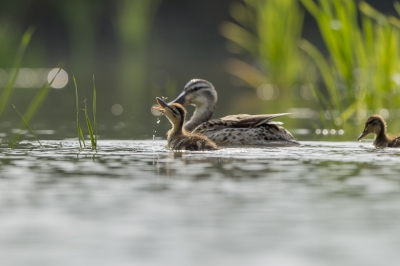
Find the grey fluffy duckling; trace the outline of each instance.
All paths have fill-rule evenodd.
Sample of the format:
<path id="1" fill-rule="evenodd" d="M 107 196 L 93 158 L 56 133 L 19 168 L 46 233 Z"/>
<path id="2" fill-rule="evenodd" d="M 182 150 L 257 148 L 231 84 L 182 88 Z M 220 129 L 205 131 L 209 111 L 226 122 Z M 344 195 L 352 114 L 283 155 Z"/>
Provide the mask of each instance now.
<path id="1" fill-rule="evenodd" d="M 185 108 L 181 105 L 177 103 L 172 103 L 168 104 L 162 99 L 157 97 L 156 100 L 160 107 L 152 107 L 156 110 L 164 114 L 172 124 L 172 129 L 167 132 L 168 147 L 173 150 L 186 150 L 195 151 L 216 150 L 218 149 L 216 144 L 205 136 L 200 134 L 188 132 L 183 126 L 185 122 L 186 112 Z"/>
<path id="2" fill-rule="evenodd" d="M 365 124 L 365 127 L 363 131 L 358 138 L 359 142 L 360 141 L 366 136 L 370 134 L 375 134 L 376 136 L 374 140 L 373 145 L 377 148 L 396 147 L 400 147 L 400 135 L 399 135 L 395 137 L 391 137 L 386 134 L 386 123 L 384 119 L 379 115 L 371 115 L 367 120 Z"/>
<path id="3" fill-rule="evenodd" d="M 281 122 L 270 121 L 277 117 L 291 114 L 289 113 L 253 115 L 244 114 L 232 115 L 210 120 L 214 112 L 217 102 L 217 93 L 213 85 L 208 81 L 201 79 L 193 79 L 185 86 L 183 92 L 171 103 L 179 103 L 183 105 L 194 105 L 196 109 L 192 117 L 184 126 L 185 130 L 195 133 L 200 133 L 205 135 L 219 145 L 269 145 L 273 142 L 279 142 L 291 145 L 299 145 L 290 132 L 281 126 Z"/>

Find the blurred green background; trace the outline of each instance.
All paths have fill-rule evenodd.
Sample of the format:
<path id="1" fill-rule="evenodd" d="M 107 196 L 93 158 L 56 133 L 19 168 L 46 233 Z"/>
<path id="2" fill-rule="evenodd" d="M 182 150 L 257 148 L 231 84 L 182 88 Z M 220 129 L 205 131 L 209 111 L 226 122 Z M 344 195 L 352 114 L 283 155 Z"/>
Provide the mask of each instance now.
<path id="1" fill-rule="evenodd" d="M 367 115 L 377 112 L 384 116 L 392 130 L 400 129 L 400 123 L 396 123 L 400 115 L 400 52 L 398 6 L 393 1 L 308 0 L 219 0 L 188 1 L 166 0 L 72 0 L 68 1 L 22 0 L 18 1 L 4 0 L 0 2 L 0 92 L 3 90 L 12 69 L 23 34 L 32 25 L 35 30 L 23 58 L 13 92 L 0 119 L 1 138 L 8 138 L 19 125 L 20 118 L 10 104 L 15 104 L 21 112 L 25 111 L 51 70 L 61 65 L 67 76 L 58 88 L 52 89 L 30 123 L 42 139 L 76 137 L 75 89 L 72 80 L 73 75 L 77 80 L 80 100 L 92 100 L 92 74 L 95 76 L 97 92 L 97 118 L 100 138 L 145 139 L 164 136 L 169 126 L 165 118 L 153 116 L 150 110 L 157 96 L 176 97 L 191 78 L 203 78 L 213 83 L 220 95 L 215 117 L 238 113 L 263 113 L 296 112 L 293 116 L 280 119 L 298 139 L 312 139 L 323 136 L 337 138 L 339 131 L 346 134 L 340 138 L 355 139 Z"/>

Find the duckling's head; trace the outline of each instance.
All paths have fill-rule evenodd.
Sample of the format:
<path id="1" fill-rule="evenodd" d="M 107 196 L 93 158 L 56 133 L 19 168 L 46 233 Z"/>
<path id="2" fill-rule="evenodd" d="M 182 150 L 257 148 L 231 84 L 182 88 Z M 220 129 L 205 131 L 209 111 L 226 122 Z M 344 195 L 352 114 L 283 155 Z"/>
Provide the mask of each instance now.
<path id="1" fill-rule="evenodd" d="M 358 138 L 359 142 L 363 138 L 369 134 L 374 134 L 378 135 L 382 133 L 385 133 L 386 129 L 386 123 L 384 119 L 379 115 L 373 115 L 369 117 L 365 123 L 365 127 L 363 132 L 362 132 Z"/>
<path id="2" fill-rule="evenodd" d="M 205 80 L 201 79 L 192 79 L 185 85 L 183 92 L 171 103 L 178 103 L 184 105 L 192 104 L 199 108 L 204 107 L 209 105 L 211 106 L 215 106 L 217 101 L 217 93 L 213 85 L 209 82 Z"/>
<path id="3" fill-rule="evenodd" d="M 173 125 L 178 127 L 182 127 L 185 120 L 186 112 L 185 108 L 183 108 L 181 104 L 177 103 L 172 103 L 168 104 L 163 100 L 157 96 L 156 100 L 159 105 L 159 107 L 152 107 L 156 110 L 164 114 L 170 121 Z"/>

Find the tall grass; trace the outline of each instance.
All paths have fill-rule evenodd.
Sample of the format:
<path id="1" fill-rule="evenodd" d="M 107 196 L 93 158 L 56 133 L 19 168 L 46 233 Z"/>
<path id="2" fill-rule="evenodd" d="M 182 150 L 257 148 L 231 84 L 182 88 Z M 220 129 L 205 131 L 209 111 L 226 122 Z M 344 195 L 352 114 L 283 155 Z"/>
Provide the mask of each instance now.
<path id="1" fill-rule="evenodd" d="M 230 13 L 235 22 L 225 22 L 221 27 L 221 34 L 230 41 L 229 45 L 230 51 L 240 53 L 248 54 L 252 56 L 256 66 L 237 60 L 231 60 L 228 65 L 228 71 L 254 87 L 258 87 L 262 83 L 272 83 L 283 89 L 289 88 L 299 81 L 304 81 L 303 70 L 306 64 L 305 58 L 298 48 L 298 44 L 301 39 L 301 34 L 303 22 L 303 13 L 297 0 L 271 0 L 267 1 L 259 0 L 244 0 L 243 3 L 236 3 L 231 6 Z"/>
<path id="2" fill-rule="evenodd" d="M 6 85 L 3 89 L 0 96 L 0 119 L 13 93 L 14 89 L 15 82 L 16 82 L 20 67 L 23 58 L 26 50 L 30 42 L 32 36 L 34 32 L 34 27 L 29 27 L 24 33 L 21 40 L 16 56 L 14 60 L 13 69 L 12 67 L 11 73 L 7 81 Z"/>
<path id="3" fill-rule="evenodd" d="M 14 60 L 13 68 L 11 69 L 11 73 L 7 81 L 6 85 L 3 89 L 1 93 L 0 100 L 0 119 L 2 115 L 10 100 L 13 93 L 21 64 L 26 50 L 29 45 L 30 41 L 35 30 L 33 26 L 27 29 L 24 33 L 21 40 L 17 53 Z M 21 132 L 25 126 L 27 127 L 38 142 L 41 147 L 43 147 L 36 135 L 33 131 L 31 127 L 29 126 L 29 122 L 32 118 L 43 102 L 46 98 L 49 92 L 51 85 L 61 70 L 61 67 L 59 70 L 50 82 L 45 84 L 38 92 L 32 100 L 23 116 L 14 105 L 12 105 L 22 120 L 19 127 Z M 15 133 L 11 142 L 11 145 L 18 143 L 21 135 L 20 133 Z"/>
<path id="4" fill-rule="evenodd" d="M 328 50 L 329 56 L 327 60 L 318 49 L 308 41 L 303 40 L 300 46 L 314 61 L 318 67 L 325 89 L 316 86 L 316 95 L 322 107 L 331 111 L 336 110 L 336 123 L 340 124 L 353 117 L 359 120 L 365 118 L 369 111 L 377 112 L 380 108 L 391 109 L 400 108 L 400 21 L 395 17 L 383 15 L 365 2 L 361 2 L 342 0 L 320 0 L 316 1 L 310 0 L 300 0 L 305 7 L 316 20 L 322 36 Z M 400 6 L 396 1 L 395 6 L 399 12 Z"/>

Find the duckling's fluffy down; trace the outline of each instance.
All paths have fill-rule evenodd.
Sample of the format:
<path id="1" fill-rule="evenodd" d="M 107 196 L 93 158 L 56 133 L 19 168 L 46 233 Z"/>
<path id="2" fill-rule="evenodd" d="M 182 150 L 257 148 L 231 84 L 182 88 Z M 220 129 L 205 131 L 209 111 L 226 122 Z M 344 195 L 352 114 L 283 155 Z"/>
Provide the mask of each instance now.
<path id="1" fill-rule="evenodd" d="M 197 151 L 214 150 L 218 150 L 217 145 L 212 141 L 206 137 L 198 134 L 197 134 L 188 133 L 184 135 L 180 135 L 168 134 L 168 146 L 170 149 L 177 150 L 186 150 Z M 168 132 L 171 133 L 173 132 Z"/>

